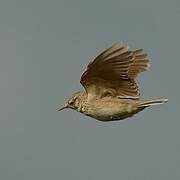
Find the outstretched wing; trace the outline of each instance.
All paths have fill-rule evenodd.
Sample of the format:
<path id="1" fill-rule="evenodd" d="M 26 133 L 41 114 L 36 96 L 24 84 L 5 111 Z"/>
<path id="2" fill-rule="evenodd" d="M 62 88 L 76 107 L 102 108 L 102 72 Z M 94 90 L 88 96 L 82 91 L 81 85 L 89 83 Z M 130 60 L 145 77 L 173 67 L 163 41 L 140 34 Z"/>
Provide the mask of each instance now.
<path id="1" fill-rule="evenodd" d="M 132 98 L 136 99 L 139 98 L 140 93 L 137 85 L 134 79 L 140 72 L 146 71 L 149 67 L 149 61 L 147 58 L 147 54 L 144 54 L 142 49 L 140 49 L 133 51 L 128 50 L 128 47 L 126 47 L 121 44 L 114 44 L 109 48 L 104 51 L 98 56 L 96 57 L 94 61 L 90 62 L 82 76 L 80 81 L 86 90 L 88 96 L 92 96 L 101 97 L 108 95 L 125 98 Z"/>

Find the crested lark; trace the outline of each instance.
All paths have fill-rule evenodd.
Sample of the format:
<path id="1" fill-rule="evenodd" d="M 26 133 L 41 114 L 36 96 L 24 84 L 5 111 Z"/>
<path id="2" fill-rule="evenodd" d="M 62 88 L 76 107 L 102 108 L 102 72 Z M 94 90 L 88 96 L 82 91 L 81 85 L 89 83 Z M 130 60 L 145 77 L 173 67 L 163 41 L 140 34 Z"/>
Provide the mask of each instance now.
<path id="1" fill-rule="evenodd" d="M 153 105 L 162 104 L 168 101 L 168 99 L 142 100 L 139 99 L 140 93 L 137 85 L 135 79 L 139 73 L 148 70 L 150 66 L 147 54 L 143 53 L 142 49 L 131 51 L 127 47 L 120 44 L 114 44 L 109 48 L 104 51 L 88 64 L 87 68 L 83 74 L 82 74 L 80 82 L 85 87 L 85 91 L 78 92 L 72 95 L 64 105 L 59 111 L 66 108 L 70 108 L 89 116 L 101 121 L 108 121 L 121 120 L 132 116 L 147 107 Z"/>

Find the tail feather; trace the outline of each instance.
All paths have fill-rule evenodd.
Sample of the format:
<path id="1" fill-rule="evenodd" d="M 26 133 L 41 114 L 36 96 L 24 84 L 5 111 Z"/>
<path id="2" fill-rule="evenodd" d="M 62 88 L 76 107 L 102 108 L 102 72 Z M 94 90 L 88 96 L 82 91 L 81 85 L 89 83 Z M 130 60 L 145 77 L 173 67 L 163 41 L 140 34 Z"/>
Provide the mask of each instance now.
<path id="1" fill-rule="evenodd" d="M 154 100 L 148 100 L 138 103 L 138 107 L 147 107 L 152 105 L 156 105 L 163 104 L 169 101 L 167 100 L 169 99 L 156 99 Z"/>

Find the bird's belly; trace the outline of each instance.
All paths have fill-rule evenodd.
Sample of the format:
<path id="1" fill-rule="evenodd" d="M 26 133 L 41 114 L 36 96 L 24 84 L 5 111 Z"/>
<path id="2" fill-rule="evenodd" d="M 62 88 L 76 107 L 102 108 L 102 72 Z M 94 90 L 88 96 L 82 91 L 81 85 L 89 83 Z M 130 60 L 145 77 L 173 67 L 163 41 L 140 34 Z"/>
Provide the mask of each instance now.
<path id="1" fill-rule="evenodd" d="M 91 111 L 90 116 L 98 120 L 103 121 L 110 121 L 121 120 L 131 116 L 135 113 L 134 112 L 131 105 L 129 104 L 130 105 L 122 106 L 124 105 L 110 106 L 100 107 L 95 109 Z"/>

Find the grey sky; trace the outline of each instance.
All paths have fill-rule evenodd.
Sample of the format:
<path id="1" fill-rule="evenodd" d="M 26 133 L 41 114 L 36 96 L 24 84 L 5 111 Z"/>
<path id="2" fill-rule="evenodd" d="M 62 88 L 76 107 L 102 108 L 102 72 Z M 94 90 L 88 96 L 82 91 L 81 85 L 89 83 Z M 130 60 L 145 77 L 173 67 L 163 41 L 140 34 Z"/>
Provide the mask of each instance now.
<path id="1" fill-rule="evenodd" d="M 149 1 L 143 0 L 114 0 L 110 1 L 102 0 L 85 1 L 81 0 L 50 0 L 1 0 L 0 5 L 0 178 L 4 180 L 47 180 L 51 179 L 98 180 L 120 179 L 125 180 L 149 180 L 154 179 L 163 180 L 180 180 L 180 120 L 179 116 L 180 98 L 179 72 L 180 62 L 179 56 L 180 48 L 180 0 L 153 0 Z M 151 70 L 138 78 L 143 98 L 152 98 L 165 97 L 169 98 L 169 104 L 150 108 L 127 120 L 118 122 L 103 123 L 70 110 L 59 113 L 55 110 L 63 104 L 65 99 L 74 92 L 82 88 L 79 82 L 80 76 L 88 62 L 104 49 L 108 47 L 114 42 L 123 42 L 133 48 L 144 48 L 145 52 L 148 52 L 151 59 Z"/>

